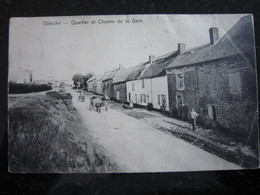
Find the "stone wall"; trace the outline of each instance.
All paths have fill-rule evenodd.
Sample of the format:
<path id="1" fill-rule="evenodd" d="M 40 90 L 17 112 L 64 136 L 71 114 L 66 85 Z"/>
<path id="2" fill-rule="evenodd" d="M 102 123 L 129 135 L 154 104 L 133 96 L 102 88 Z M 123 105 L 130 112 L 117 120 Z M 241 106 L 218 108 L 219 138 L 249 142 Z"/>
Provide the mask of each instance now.
<path id="1" fill-rule="evenodd" d="M 103 94 L 106 95 L 107 95 L 111 98 L 113 95 L 114 94 L 113 90 L 112 81 L 114 80 L 111 79 L 109 80 L 103 81 L 102 85 L 103 87 Z"/>
<path id="2" fill-rule="evenodd" d="M 176 88 L 176 73 L 171 71 L 167 71 L 169 90 L 169 100 L 170 112 L 173 112 L 176 107 L 176 94 L 180 94 L 183 95 L 183 102 L 190 112 L 192 106 L 199 115 L 198 120 L 203 126 L 213 128 L 219 128 L 243 133 L 247 134 L 251 127 L 255 117 L 257 108 L 256 91 L 256 77 L 254 67 L 245 59 L 239 56 L 235 56 L 219 60 L 197 64 L 187 69 L 183 68 L 175 71 L 184 72 L 184 83 L 185 87 L 183 91 L 178 91 Z M 228 79 L 229 72 L 240 72 L 241 76 L 242 92 L 241 94 L 231 94 Z M 214 120 L 209 117 L 209 106 L 213 106 L 216 106 L 216 119 Z"/>
<path id="3" fill-rule="evenodd" d="M 121 93 L 120 94 L 119 97 L 119 101 L 123 102 L 127 101 L 126 92 L 126 84 L 124 81 L 123 83 L 119 83 L 113 84 L 113 98 L 116 99 L 117 99 L 117 92 Z"/>

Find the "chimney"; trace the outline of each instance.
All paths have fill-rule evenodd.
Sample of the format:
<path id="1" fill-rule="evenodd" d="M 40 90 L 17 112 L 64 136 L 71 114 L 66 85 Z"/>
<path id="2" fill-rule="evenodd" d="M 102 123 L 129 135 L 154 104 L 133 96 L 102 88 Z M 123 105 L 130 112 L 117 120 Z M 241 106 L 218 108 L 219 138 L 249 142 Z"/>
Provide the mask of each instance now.
<path id="1" fill-rule="evenodd" d="M 149 58 L 149 63 L 152 64 L 155 58 L 155 56 L 154 55 L 150 55 Z"/>
<path id="2" fill-rule="evenodd" d="M 178 55 L 182 55 L 185 51 L 185 47 L 186 47 L 185 43 L 179 43 L 178 46 Z"/>
<path id="3" fill-rule="evenodd" d="M 217 27 L 213 27 L 209 29 L 210 41 L 210 45 L 214 45 L 217 41 L 219 38 L 218 28 Z"/>

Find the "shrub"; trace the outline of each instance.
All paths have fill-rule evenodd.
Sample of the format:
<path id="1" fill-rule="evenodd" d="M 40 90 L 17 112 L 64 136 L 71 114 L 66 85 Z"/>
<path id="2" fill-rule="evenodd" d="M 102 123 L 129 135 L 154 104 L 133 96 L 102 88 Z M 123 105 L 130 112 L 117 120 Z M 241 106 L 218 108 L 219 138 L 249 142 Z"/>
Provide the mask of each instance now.
<path id="1" fill-rule="evenodd" d="M 52 89 L 52 86 L 47 84 L 34 84 L 30 83 L 26 84 L 11 82 L 9 82 L 9 94 L 14 94 L 27 93 L 38 92 L 50 90 Z"/>

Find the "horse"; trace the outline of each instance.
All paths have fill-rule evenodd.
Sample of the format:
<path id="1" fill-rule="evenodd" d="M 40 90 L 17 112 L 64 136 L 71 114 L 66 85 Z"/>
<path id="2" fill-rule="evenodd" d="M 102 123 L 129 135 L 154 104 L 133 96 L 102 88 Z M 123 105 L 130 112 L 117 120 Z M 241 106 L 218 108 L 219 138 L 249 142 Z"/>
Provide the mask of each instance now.
<path id="1" fill-rule="evenodd" d="M 104 102 L 100 97 L 99 97 L 94 96 L 90 98 L 90 109 L 94 107 L 95 107 L 97 112 L 101 113 L 101 107 L 105 107 L 107 111 L 107 107 Z"/>

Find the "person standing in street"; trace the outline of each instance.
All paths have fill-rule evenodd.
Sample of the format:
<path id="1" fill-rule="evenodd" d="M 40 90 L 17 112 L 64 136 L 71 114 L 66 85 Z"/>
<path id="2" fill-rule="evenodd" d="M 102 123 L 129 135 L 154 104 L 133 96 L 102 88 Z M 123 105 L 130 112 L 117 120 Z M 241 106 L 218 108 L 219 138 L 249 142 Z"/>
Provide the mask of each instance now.
<path id="1" fill-rule="evenodd" d="M 194 111 L 193 107 L 190 114 L 191 114 L 192 123 L 193 131 L 197 130 L 196 129 L 196 119 L 198 116 L 198 114 Z"/>
<path id="2" fill-rule="evenodd" d="M 181 99 L 180 99 L 178 103 L 178 107 L 177 108 L 178 112 L 178 116 L 181 120 L 182 118 L 182 113 L 184 104 L 183 103 Z"/>
<path id="3" fill-rule="evenodd" d="M 167 105 L 165 99 L 163 99 L 162 102 L 162 114 L 164 115 L 165 114 L 165 110 Z"/>

